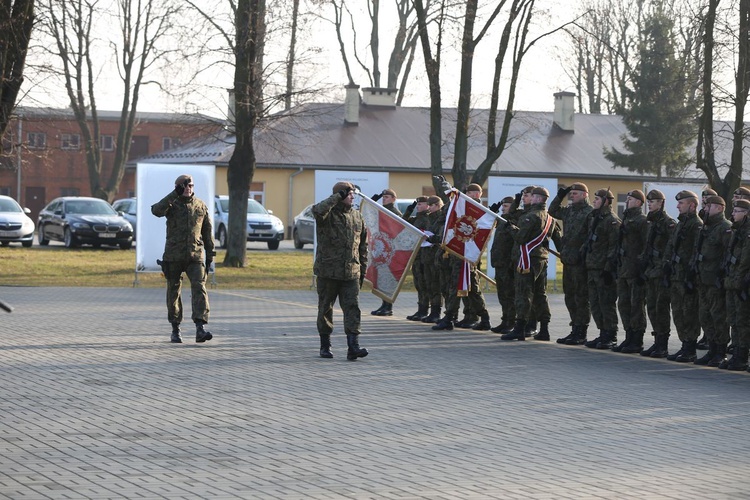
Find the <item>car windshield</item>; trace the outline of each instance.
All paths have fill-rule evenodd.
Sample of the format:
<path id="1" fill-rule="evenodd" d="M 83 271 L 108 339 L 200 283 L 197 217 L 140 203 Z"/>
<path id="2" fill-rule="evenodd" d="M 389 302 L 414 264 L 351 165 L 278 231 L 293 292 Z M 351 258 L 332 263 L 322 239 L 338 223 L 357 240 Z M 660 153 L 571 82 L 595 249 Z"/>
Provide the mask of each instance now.
<path id="1" fill-rule="evenodd" d="M 247 214 L 266 214 L 267 212 L 265 208 L 261 204 L 254 200 L 250 199 L 248 201 Z M 227 213 L 229 210 L 229 200 L 224 198 L 220 199 L 221 208 L 222 212 Z"/>
<path id="2" fill-rule="evenodd" d="M 70 214 L 95 215 L 117 215 L 117 212 L 108 204 L 102 200 L 73 200 L 67 202 L 65 206 L 65 213 Z"/>
<path id="3" fill-rule="evenodd" d="M 5 212 L 18 213 L 23 211 L 18 204 L 14 201 L 9 199 L 0 199 L 0 212 Z"/>

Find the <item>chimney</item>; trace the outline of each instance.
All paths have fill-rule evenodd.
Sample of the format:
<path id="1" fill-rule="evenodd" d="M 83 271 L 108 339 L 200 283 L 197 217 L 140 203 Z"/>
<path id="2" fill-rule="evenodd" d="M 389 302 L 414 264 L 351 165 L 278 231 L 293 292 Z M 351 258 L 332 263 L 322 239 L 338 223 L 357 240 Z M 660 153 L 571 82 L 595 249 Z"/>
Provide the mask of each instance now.
<path id="1" fill-rule="evenodd" d="M 553 123 L 560 129 L 567 132 L 574 132 L 575 126 L 574 120 L 575 110 L 575 102 L 574 104 L 575 93 L 563 91 L 553 94 L 555 99 Z"/>
<path id="2" fill-rule="evenodd" d="M 227 131 L 233 134 L 235 133 L 235 108 L 236 106 L 235 93 L 234 89 L 227 89 L 228 95 L 228 102 L 227 115 L 225 125 Z"/>
<path id="3" fill-rule="evenodd" d="M 363 104 L 372 107 L 388 108 L 395 109 L 396 107 L 395 100 L 398 89 L 394 88 L 363 88 Z"/>
<path id="4" fill-rule="evenodd" d="M 359 121 L 359 110 L 360 104 L 359 85 L 354 84 L 346 85 L 346 94 L 344 106 L 345 115 L 344 120 L 345 124 L 358 125 Z"/>

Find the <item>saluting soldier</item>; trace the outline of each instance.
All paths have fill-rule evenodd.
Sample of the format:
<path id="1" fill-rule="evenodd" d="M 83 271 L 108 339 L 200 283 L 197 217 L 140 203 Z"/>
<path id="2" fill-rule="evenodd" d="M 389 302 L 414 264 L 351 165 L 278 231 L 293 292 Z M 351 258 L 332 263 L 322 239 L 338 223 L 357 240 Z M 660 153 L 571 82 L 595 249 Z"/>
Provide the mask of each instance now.
<path id="1" fill-rule="evenodd" d="M 687 190 L 682 190 L 675 197 L 679 214 L 678 223 L 667 245 L 663 268 L 663 276 L 665 281 L 669 283 L 672 315 L 682 347 L 676 352 L 667 356 L 667 360 L 682 362 L 693 362 L 696 358 L 697 341 L 700 334 L 700 328 L 698 300 L 698 294 L 696 290 L 695 277 L 689 266 L 703 223 L 698 216 L 698 197 L 694 192 Z"/>
<path id="2" fill-rule="evenodd" d="M 656 358 L 665 358 L 668 354 L 668 342 L 671 327 L 670 296 L 669 286 L 664 286 L 663 277 L 663 263 L 667 244 L 677 224 L 675 220 L 670 217 L 664 209 L 665 196 L 660 190 L 651 190 L 646 197 L 649 211 L 647 217 L 648 232 L 646 238 L 646 246 L 641 260 L 646 281 L 646 300 L 648 317 L 653 330 L 654 342 L 652 346 L 642 351 L 640 355 Z"/>
<path id="3" fill-rule="evenodd" d="M 382 198 L 382 206 L 399 217 L 404 216 L 395 205 L 396 199 L 396 192 L 389 188 L 390 189 L 385 189 L 380 193 L 376 194 L 371 197 L 372 201 L 377 201 Z M 372 315 L 381 316 L 392 316 L 393 312 L 392 311 L 393 304 L 384 300 L 383 299 L 381 306 L 377 309 L 371 312 Z"/>
<path id="4" fill-rule="evenodd" d="M 501 323 L 490 330 L 495 333 L 507 333 L 511 331 L 515 322 L 516 316 L 514 300 L 514 279 L 516 262 L 514 263 L 511 256 L 513 251 L 514 243 L 509 224 L 499 222 L 496 227 L 493 242 L 490 251 L 490 264 L 494 267 L 497 295 L 502 311 Z M 511 207 L 514 202 L 514 198 L 509 196 L 502 199 L 497 207 L 494 203 L 490 208 L 501 212 L 504 219 L 513 224 L 517 224 L 518 220 L 517 214 L 511 213 Z"/>
<path id="5" fill-rule="evenodd" d="M 619 345 L 613 347 L 613 351 L 627 353 L 640 353 L 643 347 L 643 339 L 647 325 L 645 306 L 645 280 L 642 273 L 641 257 L 645 248 L 648 228 L 647 220 L 642 208 L 645 201 L 645 194 L 640 190 L 633 190 L 626 194 L 626 206 L 619 232 L 617 258 L 617 303 L 623 328 L 625 332 L 625 340 Z"/>
<path id="6" fill-rule="evenodd" d="M 588 199 L 588 188 L 584 183 L 576 182 L 565 188 L 560 188 L 551 203 L 549 209 L 549 214 L 562 221 L 563 229 L 562 244 L 560 249 L 561 259 L 563 266 L 563 288 L 566 307 L 569 313 L 572 329 L 569 335 L 557 339 L 557 343 L 569 345 L 579 345 L 585 343 L 587 336 L 587 331 L 591 316 L 586 266 L 581 249 L 586 242 L 588 234 L 587 223 L 587 217 L 593 210 Z M 568 206 L 562 206 L 562 201 L 567 195 L 569 202 Z"/>
<path id="7" fill-rule="evenodd" d="M 735 347 L 733 355 L 730 359 L 719 364 L 719 368 L 735 371 L 743 371 L 748 369 L 748 355 L 750 344 L 750 282 L 750 219 L 747 215 L 750 211 L 750 201 L 743 199 L 738 199 L 733 202 L 732 223 L 732 235 L 727 252 L 725 262 L 726 276 L 724 281 L 726 290 L 727 310 L 727 321 L 735 333 L 734 343 Z"/>
<path id="8" fill-rule="evenodd" d="M 416 313 L 406 317 L 407 320 L 416 321 L 420 321 L 428 316 L 429 304 L 429 298 L 428 287 L 425 275 L 424 265 L 421 258 L 421 254 L 424 249 L 420 248 L 412 263 L 412 274 L 415 287 L 417 291 L 418 303 L 418 309 Z M 411 204 L 407 208 L 404 218 L 418 229 L 424 231 L 427 229 L 429 221 L 427 207 L 427 196 L 420 196 Z"/>

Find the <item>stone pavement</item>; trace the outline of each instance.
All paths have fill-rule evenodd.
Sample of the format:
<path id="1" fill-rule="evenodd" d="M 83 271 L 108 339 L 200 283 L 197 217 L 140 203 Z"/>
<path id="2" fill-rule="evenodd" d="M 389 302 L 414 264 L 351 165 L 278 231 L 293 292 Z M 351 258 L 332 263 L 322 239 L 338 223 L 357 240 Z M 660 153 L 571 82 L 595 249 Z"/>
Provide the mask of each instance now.
<path id="1" fill-rule="evenodd" d="M 184 345 L 170 345 L 163 289 L 16 288 L 0 287 L 0 297 L 17 307 L 13 314 L 2 314 L 0 414 L 0 498 L 342 498 L 663 499 L 750 498 L 750 375 L 594 350 L 539 342 L 503 343 L 493 334 L 461 330 L 438 332 L 401 318 L 414 312 L 415 294 L 402 293 L 390 319 L 368 315 L 381 301 L 369 293 L 363 295 L 363 344 L 372 353 L 365 359 L 348 363 L 337 309 L 333 360 L 319 359 L 315 327 L 316 295 L 312 292 L 212 290 L 211 294 L 213 341 L 195 345 L 190 328 Z M 561 295 L 552 295 L 553 338 L 567 333 L 567 320 Z M 488 297 L 495 325 L 500 313 L 494 297 Z"/>

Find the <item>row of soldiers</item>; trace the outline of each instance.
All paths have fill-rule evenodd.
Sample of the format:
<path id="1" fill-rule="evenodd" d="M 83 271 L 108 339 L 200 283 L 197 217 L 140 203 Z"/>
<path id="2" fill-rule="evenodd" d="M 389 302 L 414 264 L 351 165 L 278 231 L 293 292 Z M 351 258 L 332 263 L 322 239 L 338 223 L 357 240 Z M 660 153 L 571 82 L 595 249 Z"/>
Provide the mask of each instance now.
<path id="1" fill-rule="evenodd" d="M 492 329 L 478 282 L 478 273 L 472 268 L 470 287 L 465 298 L 464 319 L 456 323 L 460 302 L 456 292 L 462 261 L 439 248 L 446 214 L 440 197 L 420 197 L 410 206 L 405 217 L 427 233 L 432 246 L 421 249 L 413 270 L 418 296 L 418 311 L 406 319 L 436 322 L 433 329 L 451 329 L 454 325 L 502 333 L 502 340 L 549 340 L 549 308 L 545 294 L 549 240 L 553 239 L 563 265 L 563 288 L 572 330 L 567 336 L 557 339 L 558 343 L 596 348 L 735 370 L 747 370 L 750 341 L 750 245 L 743 244 L 750 236 L 750 190 L 741 186 L 733 195 L 731 221 L 725 216 L 726 202 L 709 188 L 698 195 L 687 189 L 676 194 L 678 221 L 664 211 L 665 195 L 659 190 L 628 192 L 622 220 L 614 211 L 614 196 L 608 188 L 596 191 L 591 205 L 587 186 L 579 182 L 558 190 L 547 211 L 548 191 L 541 187 L 529 186 L 514 197 L 507 197 L 489 207 L 495 212 L 502 212 L 490 253 L 502 315 L 501 323 Z M 679 351 L 669 354 L 668 348 L 672 317 L 681 343 Z M 652 327 L 653 345 L 643 349 L 648 317 Z M 473 183 L 465 192 L 474 199 L 481 199 L 481 187 Z M 593 317 L 599 335 L 588 340 L 589 323 Z M 618 344 L 618 310 L 625 338 Z M 696 352 L 699 348 L 708 349 L 701 358 Z M 445 315 L 440 317 L 441 305 L 445 303 Z M 539 331 L 531 333 L 538 319 Z M 701 327 L 705 335 L 699 342 Z"/>

